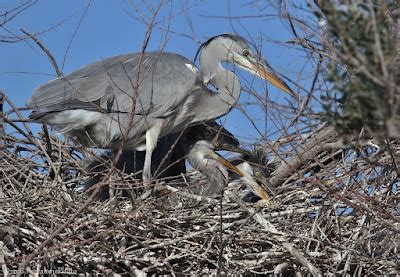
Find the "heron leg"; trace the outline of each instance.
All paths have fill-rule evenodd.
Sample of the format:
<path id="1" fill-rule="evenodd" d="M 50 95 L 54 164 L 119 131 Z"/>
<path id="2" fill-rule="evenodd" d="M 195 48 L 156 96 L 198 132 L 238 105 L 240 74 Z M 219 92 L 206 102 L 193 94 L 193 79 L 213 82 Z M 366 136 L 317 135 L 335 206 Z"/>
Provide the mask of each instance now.
<path id="1" fill-rule="evenodd" d="M 145 186 L 149 185 L 151 181 L 151 164 L 152 154 L 157 145 L 158 138 L 160 134 L 163 121 L 164 120 L 158 119 L 154 125 L 146 132 L 146 149 L 145 160 L 143 170 L 143 181 Z"/>

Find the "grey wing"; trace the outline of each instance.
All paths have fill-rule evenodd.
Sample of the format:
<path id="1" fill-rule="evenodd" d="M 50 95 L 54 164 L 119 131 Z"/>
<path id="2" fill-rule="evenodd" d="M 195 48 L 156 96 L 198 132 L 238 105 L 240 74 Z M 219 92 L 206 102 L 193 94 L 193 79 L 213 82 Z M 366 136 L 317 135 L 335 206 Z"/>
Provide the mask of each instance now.
<path id="1" fill-rule="evenodd" d="M 70 74 L 60 79 L 53 80 L 37 88 L 28 102 L 28 106 L 37 114 L 43 114 L 74 109 L 83 109 L 93 111 L 129 113 L 133 111 L 132 105 L 135 93 L 136 99 L 135 114 L 162 116 L 171 112 L 183 102 L 201 79 L 199 72 L 191 61 L 177 54 L 161 52 L 150 52 L 143 55 L 137 54 L 129 54 L 112 57 L 89 65 Z"/>

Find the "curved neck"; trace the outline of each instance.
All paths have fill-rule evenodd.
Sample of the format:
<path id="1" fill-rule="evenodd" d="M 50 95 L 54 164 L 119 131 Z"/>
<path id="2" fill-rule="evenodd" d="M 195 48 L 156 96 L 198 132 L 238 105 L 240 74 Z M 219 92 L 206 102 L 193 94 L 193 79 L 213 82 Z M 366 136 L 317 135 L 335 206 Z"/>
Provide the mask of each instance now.
<path id="1" fill-rule="evenodd" d="M 200 58 L 201 71 L 204 77 L 203 81 L 206 88 L 210 84 L 215 85 L 216 91 L 207 89 L 201 96 L 199 106 L 202 110 L 201 113 L 205 118 L 199 121 L 212 118 L 216 119 L 228 113 L 237 103 L 240 97 L 241 89 L 240 81 L 234 73 L 222 67 L 220 61 L 213 61 L 205 60 L 202 55 Z"/>

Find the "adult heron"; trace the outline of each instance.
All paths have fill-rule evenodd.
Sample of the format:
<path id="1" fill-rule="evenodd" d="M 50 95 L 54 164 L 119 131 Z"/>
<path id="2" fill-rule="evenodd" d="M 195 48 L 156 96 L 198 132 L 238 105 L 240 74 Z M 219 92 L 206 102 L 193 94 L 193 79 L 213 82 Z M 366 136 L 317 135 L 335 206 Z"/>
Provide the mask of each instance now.
<path id="1" fill-rule="evenodd" d="M 84 67 L 70 74 L 37 87 L 27 105 L 33 110 L 29 117 L 38 122 L 46 123 L 85 146 L 114 149 L 118 149 L 122 146 L 128 149 L 146 150 L 143 172 L 143 181 L 149 184 L 151 177 L 151 158 L 159 137 L 180 131 L 186 126 L 218 118 L 226 114 L 237 104 L 241 91 L 240 81 L 233 72 L 224 68 L 221 63 L 228 62 L 267 80 L 288 94 L 293 95 L 291 89 L 275 74 L 262 63 L 252 51 L 248 43 L 240 36 L 229 34 L 223 34 L 211 38 L 201 45 L 199 51 L 200 71 L 192 61 L 178 54 L 163 52 L 136 53 L 111 57 Z M 216 87 L 215 91 L 209 89 L 209 83 Z"/>

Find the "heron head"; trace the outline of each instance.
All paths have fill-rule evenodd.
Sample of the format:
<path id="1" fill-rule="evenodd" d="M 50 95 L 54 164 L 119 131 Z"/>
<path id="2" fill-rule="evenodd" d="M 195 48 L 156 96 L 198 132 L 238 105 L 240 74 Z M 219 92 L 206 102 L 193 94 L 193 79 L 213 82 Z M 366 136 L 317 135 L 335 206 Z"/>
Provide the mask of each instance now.
<path id="1" fill-rule="evenodd" d="M 216 121 L 213 121 L 205 123 L 205 129 L 203 133 L 207 137 L 209 141 L 211 141 L 213 145 L 215 150 L 228 150 L 233 147 L 234 148 L 239 147 L 239 142 L 234 136 L 234 135 L 221 125 L 215 122 Z"/>
<path id="2" fill-rule="evenodd" d="M 293 92 L 290 88 L 271 68 L 264 63 L 262 58 L 254 52 L 247 41 L 238 35 L 228 34 L 223 34 L 211 38 L 201 45 L 196 55 L 196 58 L 199 52 L 201 53 L 207 51 L 207 55 L 201 55 L 200 60 L 205 64 L 210 61 L 202 61 L 202 59 L 206 59 L 218 62 L 229 62 L 261 78 L 266 80 L 276 87 L 288 94 L 294 96 Z"/>
<path id="3" fill-rule="evenodd" d="M 234 136 L 234 135 L 221 125 L 214 121 L 207 121 L 209 122 L 204 122 L 187 129 L 185 137 L 188 145 L 194 145 L 197 141 L 202 140 L 208 141 L 213 150 L 219 151 L 220 150 L 228 150 L 232 147 L 239 147 L 239 142 Z"/>

